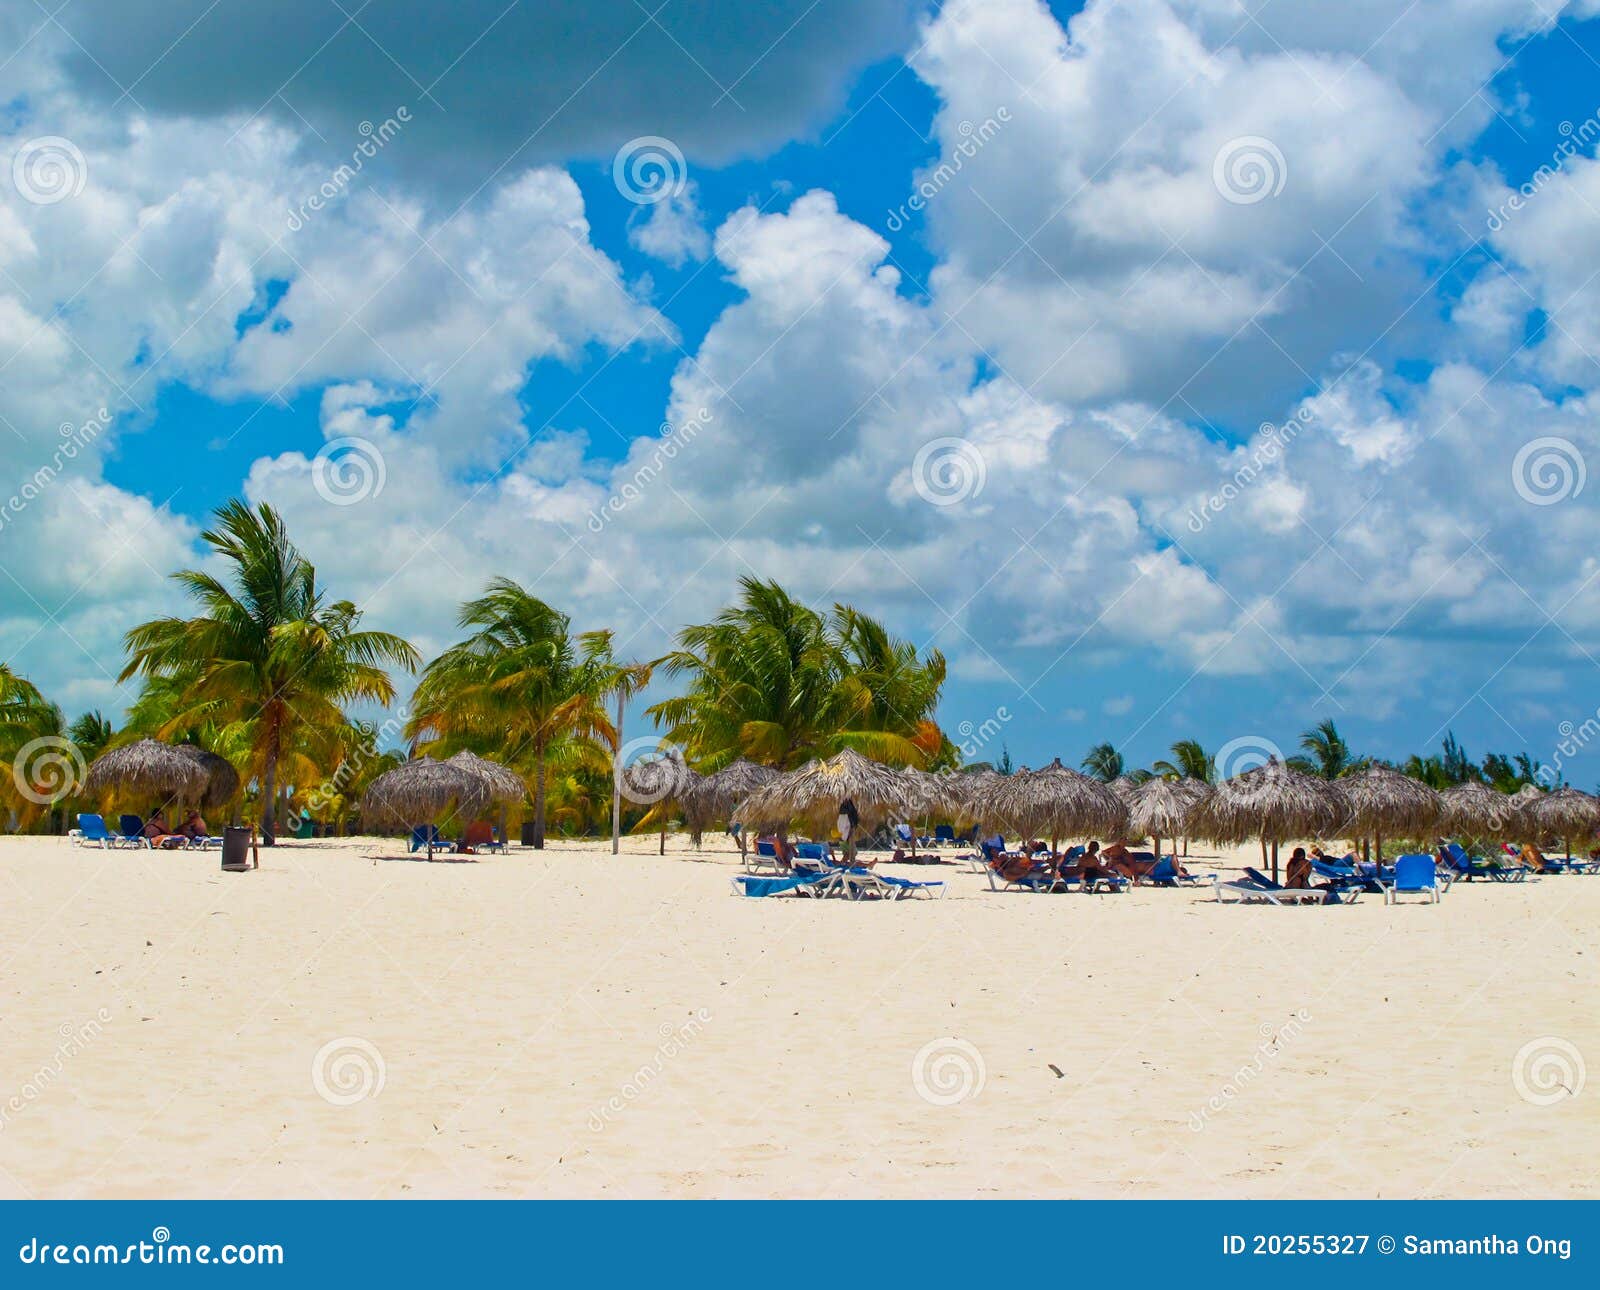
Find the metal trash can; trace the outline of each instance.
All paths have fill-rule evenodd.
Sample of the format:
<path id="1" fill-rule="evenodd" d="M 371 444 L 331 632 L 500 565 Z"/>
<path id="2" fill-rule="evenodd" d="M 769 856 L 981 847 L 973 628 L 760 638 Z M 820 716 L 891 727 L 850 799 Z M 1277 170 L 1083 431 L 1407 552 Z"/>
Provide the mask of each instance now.
<path id="1" fill-rule="evenodd" d="M 531 848 L 535 846 L 536 835 L 534 822 L 524 821 L 521 826 L 520 842 L 523 847 Z"/>
<path id="2" fill-rule="evenodd" d="M 252 830 L 247 826 L 230 826 L 224 828 L 221 862 L 222 871 L 247 872 L 251 868 L 250 853 Z"/>

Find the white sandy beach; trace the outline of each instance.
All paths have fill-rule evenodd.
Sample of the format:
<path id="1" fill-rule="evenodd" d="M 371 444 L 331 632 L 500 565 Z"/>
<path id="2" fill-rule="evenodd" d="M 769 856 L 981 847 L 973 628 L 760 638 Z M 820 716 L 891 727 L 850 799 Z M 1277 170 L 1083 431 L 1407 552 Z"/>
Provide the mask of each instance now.
<path id="1" fill-rule="evenodd" d="M 698 858 L 678 839 L 660 859 L 653 839 L 630 839 L 616 861 L 605 844 L 564 844 L 466 864 L 405 861 L 401 843 L 366 839 L 279 845 L 255 874 L 222 874 L 212 854 L 79 851 L 56 839 L 0 839 L 0 1195 L 11 1197 L 493 1196 L 756 1197 L 1591 1197 L 1600 1192 L 1600 1078 L 1570 1096 L 1549 1078 L 1577 1087 L 1580 1060 L 1600 1060 L 1599 880 L 1563 876 L 1511 886 L 1459 883 L 1440 904 L 1296 909 L 1217 907 L 1208 891 L 1137 890 L 1118 896 L 996 894 L 964 866 L 896 871 L 949 881 L 947 900 L 891 904 L 734 898 L 724 837 Z"/>

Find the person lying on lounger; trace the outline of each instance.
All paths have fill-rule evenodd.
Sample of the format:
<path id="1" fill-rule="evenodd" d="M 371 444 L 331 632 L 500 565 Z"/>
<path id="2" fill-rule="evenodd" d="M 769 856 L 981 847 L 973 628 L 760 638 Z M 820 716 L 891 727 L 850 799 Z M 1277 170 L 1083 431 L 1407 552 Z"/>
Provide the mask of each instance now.
<path id="1" fill-rule="evenodd" d="M 1538 873 L 1555 872 L 1554 868 L 1536 845 L 1529 843 L 1524 843 L 1516 857 L 1516 862 Z"/>
<path id="2" fill-rule="evenodd" d="M 158 809 L 150 815 L 141 832 L 153 848 L 170 848 L 184 845 L 188 839 L 185 834 L 173 832 L 166 823 L 160 810 Z"/>

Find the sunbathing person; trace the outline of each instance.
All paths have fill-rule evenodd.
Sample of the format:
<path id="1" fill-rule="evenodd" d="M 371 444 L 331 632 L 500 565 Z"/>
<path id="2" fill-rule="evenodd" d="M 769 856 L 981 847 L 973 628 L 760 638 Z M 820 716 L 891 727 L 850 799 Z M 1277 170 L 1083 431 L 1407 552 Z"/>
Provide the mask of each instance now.
<path id="1" fill-rule="evenodd" d="M 1537 846 L 1531 843 L 1524 843 L 1516 857 L 1516 862 L 1538 873 L 1552 873 L 1557 871 L 1547 858 Z"/>
<path id="2" fill-rule="evenodd" d="M 1304 848 L 1296 847 L 1288 862 L 1285 875 L 1285 886 L 1292 889 L 1307 889 L 1312 886 L 1311 879 L 1313 871 L 1312 863 Z"/>
<path id="3" fill-rule="evenodd" d="M 149 817 L 142 830 L 142 836 L 146 838 L 152 848 L 169 848 L 185 845 L 187 841 L 186 835 L 173 832 L 167 825 L 160 810 L 156 809 Z"/>
<path id="4" fill-rule="evenodd" d="M 210 836 L 208 826 L 197 810 L 189 813 L 184 824 L 179 831 L 186 837 L 190 839 L 204 839 Z"/>

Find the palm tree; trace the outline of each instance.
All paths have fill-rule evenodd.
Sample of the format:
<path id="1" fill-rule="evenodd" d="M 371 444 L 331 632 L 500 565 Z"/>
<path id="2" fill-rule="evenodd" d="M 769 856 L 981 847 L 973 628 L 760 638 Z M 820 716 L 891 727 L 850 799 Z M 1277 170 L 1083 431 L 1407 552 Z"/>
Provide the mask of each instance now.
<path id="1" fill-rule="evenodd" d="M 1332 719 L 1326 719 L 1313 728 L 1302 733 L 1299 746 L 1310 755 L 1305 757 L 1297 756 L 1287 759 L 1288 766 L 1331 780 L 1358 768 L 1362 764 L 1359 759 L 1354 758 Z"/>
<path id="2" fill-rule="evenodd" d="M 668 675 L 687 677 L 686 694 L 654 704 L 648 711 L 697 765 L 712 771 L 740 758 L 790 769 L 847 747 L 886 763 L 926 767 L 954 755 L 932 717 L 947 669 L 938 650 L 921 657 L 911 644 L 895 639 L 877 620 L 839 604 L 826 619 L 774 583 L 742 578 L 739 599 L 709 623 L 689 626 L 679 633 L 678 648 L 656 662 Z"/>
<path id="3" fill-rule="evenodd" d="M 235 498 L 219 508 L 201 540 L 231 566 L 227 582 L 199 569 L 173 574 L 202 612 L 192 619 L 160 618 L 133 628 L 124 639 L 130 657 L 120 679 L 138 676 L 171 682 L 175 710 L 156 734 L 167 739 L 205 721 L 236 730 L 249 748 L 250 773 L 260 784 L 263 835 L 272 842 L 280 772 L 286 768 L 303 777 L 335 755 L 349 723 L 340 705 L 356 701 L 390 703 L 396 694 L 385 664 L 415 672 L 420 657 L 406 641 L 389 633 L 359 630 L 361 613 L 350 601 L 325 602 L 312 565 L 291 542 L 279 513 L 264 503 L 254 510 Z"/>
<path id="4" fill-rule="evenodd" d="M 86 763 L 94 760 L 110 743 L 115 733 L 110 721 L 97 709 L 82 714 L 72 722 L 68 729 L 68 736 L 84 758 Z"/>
<path id="5" fill-rule="evenodd" d="M 547 781 L 552 763 L 571 770 L 608 770 L 619 737 L 605 710 L 605 699 L 622 688 L 638 685 L 637 666 L 620 664 L 612 657 L 612 634 L 605 631 L 572 634 L 569 617 L 532 595 L 513 580 L 503 578 L 492 580 L 483 596 L 462 605 L 458 625 L 473 632 L 427 665 L 415 694 L 407 735 L 442 749 L 473 746 L 517 769 L 531 785 L 534 807 L 534 846 L 542 849 L 545 840 Z"/>
<path id="6" fill-rule="evenodd" d="M 1124 771 L 1124 759 L 1111 743 L 1105 742 L 1094 746 L 1082 761 L 1081 768 L 1095 777 L 1106 783 L 1110 783 L 1120 777 Z"/>
<path id="7" fill-rule="evenodd" d="M 24 827 L 30 824 L 44 811 L 44 806 L 32 792 L 34 785 L 27 786 L 31 768 L 18 761 L 26 746 L 35 740 L 62 734 L 63 722 L 60 710 L 46 699 L 35 685 L 0 662 L 0 758 L 7 764 L 0 768 L 0 802 L 16 811 Z"/>
<path id="8" fill-rule="evenodd" d="M 1151 767 L 1155 775 L 1170 779 L 1193 778 L 1209 784 L 1214 778 L 1215 768 L 1213 759 L 1196 740 L 1178 740 L 1171 747 L 1172 760 L 1159 760 Z"/>

